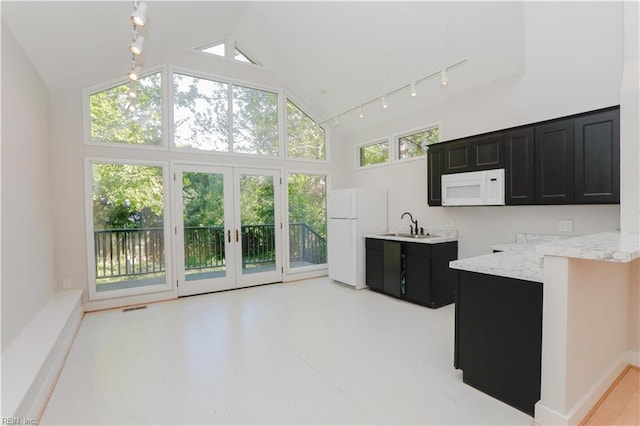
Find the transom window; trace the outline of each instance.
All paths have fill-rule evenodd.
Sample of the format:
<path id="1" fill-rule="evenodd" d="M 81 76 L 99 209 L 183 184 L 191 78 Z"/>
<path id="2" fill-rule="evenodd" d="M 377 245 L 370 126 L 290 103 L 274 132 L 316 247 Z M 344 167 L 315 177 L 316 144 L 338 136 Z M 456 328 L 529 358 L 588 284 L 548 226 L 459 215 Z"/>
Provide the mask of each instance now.
<path id="1" fill-rule="evenodd" d="M 325 129 L 320 126 L 297 106 L 291 100 L 287 100 L 287 134 L 288 140 L 287 147 L 287 156 L 291 158 L 318 159 L 326 159 Z"/>
<path id="2" fill-rule="evenodd" d="M 386 138 L 385 140 L 375 142 L 363 145 L 358 147 L 359 155 L 359 166 L 362 167 L 386 163 L 390 161 L 389 150 L 389 142 Z"/>
<path id="3" fill-rule="evenodd" d="M 139 79 L 134 87 L 129 82 L 89 95 L 90 115 L 90 141 L 96 142 L 119 143 L 137 145 L 162 146 L 162 107 L 161 72 L 153 74 Z M 129 93 L 133 87 L 136 95 L 133 99 Z"/>
<path id="4" fill-rule="evenodd" d="M 259 63 L 253 59 L 247 54 L 232 40 L 225 40 L 206 46 L 207 47 L 196 49 L 204 53 L 221 57 L 226 58 L 229 52 L 229 58 L 240 62 L 249 63 L 255 65 L 259 65 Z"/>
<path id="5" fill-rule="evenodd" d="M 428 145 L 439 142 L 439 127 L 434 127 L 404 135 L 398 137 L 398 158 L 400 160 L 409 158 L 426 156 Z"/>
<path id="6" fill-rule="evenodd" d="M 278 94 L 262 90 L 182 74 L 173 73 L 174 103 L 174 121 L 173 142 L 175 147 L 211 151 L 253 154 L 268 156 L 277 156 L 279 152 L 278 117 Z"/>

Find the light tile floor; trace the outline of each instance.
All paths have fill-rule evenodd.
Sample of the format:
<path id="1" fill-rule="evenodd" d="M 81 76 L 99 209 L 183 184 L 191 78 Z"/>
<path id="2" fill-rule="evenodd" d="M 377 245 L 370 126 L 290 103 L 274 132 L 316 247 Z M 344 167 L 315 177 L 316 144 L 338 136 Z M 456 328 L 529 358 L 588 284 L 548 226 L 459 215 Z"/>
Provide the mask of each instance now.
<path id="1" fill-rule="evenodd" d="M 91 313 L 85 316 L 62 373 L 41 419 L 41 424 L 344 424 L 531 425 L 532 418 L 462 383 L 461 373 L 453 368 L 454 305 L 432 310 L 365 290 L 355 291 L 323 278 L 198 296 L 149 305 L 147 309 L 124 313 L 120 310 Z"/>

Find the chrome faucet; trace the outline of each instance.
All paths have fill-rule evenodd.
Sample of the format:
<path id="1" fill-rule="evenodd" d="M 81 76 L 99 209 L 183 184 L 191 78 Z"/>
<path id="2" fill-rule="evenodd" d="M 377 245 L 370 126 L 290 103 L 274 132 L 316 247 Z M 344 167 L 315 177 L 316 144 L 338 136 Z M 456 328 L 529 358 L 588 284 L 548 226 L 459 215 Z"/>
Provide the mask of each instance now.
<path id="1" fill-rule="evenodd" d="M 413 226 L 410 225 L 410 232 L 413 236 L 413 234 L 418 235 L 418 221 L 413 219 L 412 215 L 408 212 L 404 212 L 401 216 L 401 219 L 403 219 L 405 215 L 409 215 L 410 219 L 413 224 Z"/>

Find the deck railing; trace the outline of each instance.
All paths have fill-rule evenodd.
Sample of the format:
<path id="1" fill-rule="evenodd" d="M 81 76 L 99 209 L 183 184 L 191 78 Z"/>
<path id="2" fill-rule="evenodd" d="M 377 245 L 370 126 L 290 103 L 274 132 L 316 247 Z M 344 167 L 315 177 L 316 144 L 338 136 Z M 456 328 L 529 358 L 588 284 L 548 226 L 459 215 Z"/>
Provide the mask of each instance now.
<path id="1" fill-rule="evenodd" d="M 117 279 L 123 277 L 157 274 L 165 271 L 164 256 L 164 235 L 163 228 L 142 228 L 134 229 L 100 230 L 94 232 L 96 279 Z M 225 232 L 223 226 L 210 226 L 206 227 L 184 227 L 185 269 L 188 271 L 208 270 L 225 267 Z M 273 225 L 244 225 L 241 229 L 243 253 L 242 257 L 243 267 L 255 267 L 275 262 L 275 230 Z M 289 226 L 290 244 L 290 262 L 303 262 L 313 264 L 326 263 L 326 240 L 305 223 L 294 223 Z"/>

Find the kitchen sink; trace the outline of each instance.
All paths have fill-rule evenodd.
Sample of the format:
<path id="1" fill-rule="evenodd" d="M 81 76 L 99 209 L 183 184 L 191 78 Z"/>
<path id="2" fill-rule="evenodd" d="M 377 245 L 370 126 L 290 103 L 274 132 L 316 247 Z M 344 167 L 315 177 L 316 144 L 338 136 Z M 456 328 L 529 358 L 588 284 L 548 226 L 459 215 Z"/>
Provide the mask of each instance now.
<path id="1" fill-rule="evenodd" d="M 385 233 L 379 235 L 384 236 L 391 236 L 407 238 L 423 239 L 430 238 L 436 238 L 440 237 L 439 235 L 425 234 L 418 234 L 418 235 L 407 233 Z"/>

